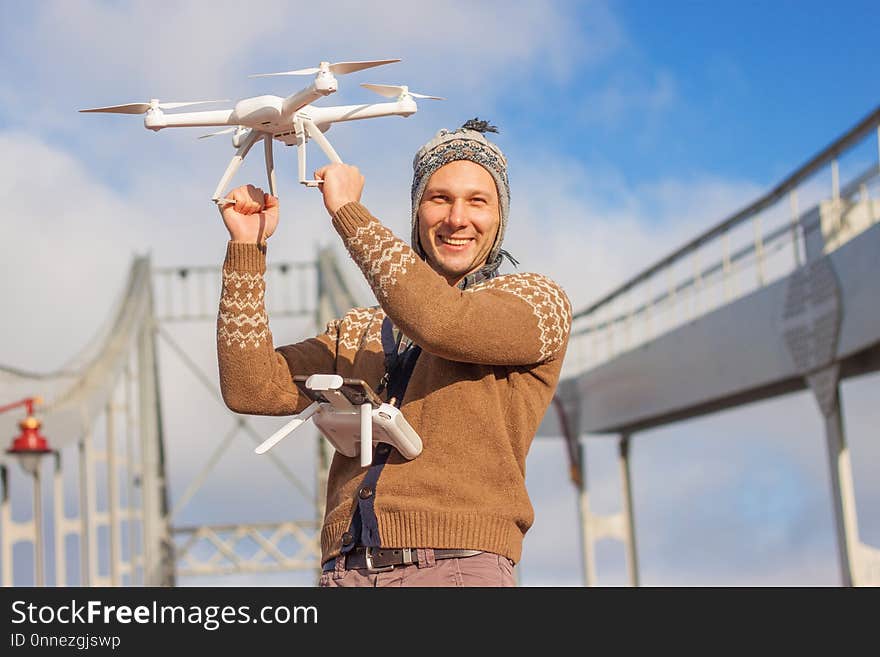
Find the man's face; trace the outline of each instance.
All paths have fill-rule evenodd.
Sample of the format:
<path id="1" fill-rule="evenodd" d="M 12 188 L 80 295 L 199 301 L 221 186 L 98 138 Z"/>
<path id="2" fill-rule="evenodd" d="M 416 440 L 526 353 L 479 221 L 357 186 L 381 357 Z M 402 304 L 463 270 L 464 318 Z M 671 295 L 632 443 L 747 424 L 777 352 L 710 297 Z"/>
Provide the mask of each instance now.
<path id="1" fill-rule="evenodd" d="M 430 266 L 453 286 L 464 277 L 484 264 L 494 242 L 500 222 L 499 199 L 494 179 L 484 167 L 467 160 L 458 160 L 445 165 L 437 170 L 429 179 L 418 209 L 420 243 Z"/>

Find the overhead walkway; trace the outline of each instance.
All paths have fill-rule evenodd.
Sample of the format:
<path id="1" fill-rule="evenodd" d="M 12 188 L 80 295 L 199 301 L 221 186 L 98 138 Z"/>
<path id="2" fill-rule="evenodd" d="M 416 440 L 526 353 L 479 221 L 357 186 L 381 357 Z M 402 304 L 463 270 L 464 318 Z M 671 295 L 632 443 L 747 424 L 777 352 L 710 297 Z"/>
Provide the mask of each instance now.
<path id="1" fill-rule="evenodd" d="M 880 200 L 847 203 L 848 214 L 863 217 L 870 226 L 834 251 L 823 250 L 817 210 L 804 216 L 804 230 L 808 236 L 808 251 L 815 235 L 816 251 L 803 266 L 767 285 L 628 349 L 623 347 L 613 357 L 565 380 L 563 388 L 576 387 L 580 400 L 581 430 L 587 433 L 630 433 L 810 387 L 805 375 L 831 362 L 839 364 L 841 378 L 880 370 L 880 302 L 877 283 L 880 252 Z M 644 312 L 624 321 L 647 321 Z"/>

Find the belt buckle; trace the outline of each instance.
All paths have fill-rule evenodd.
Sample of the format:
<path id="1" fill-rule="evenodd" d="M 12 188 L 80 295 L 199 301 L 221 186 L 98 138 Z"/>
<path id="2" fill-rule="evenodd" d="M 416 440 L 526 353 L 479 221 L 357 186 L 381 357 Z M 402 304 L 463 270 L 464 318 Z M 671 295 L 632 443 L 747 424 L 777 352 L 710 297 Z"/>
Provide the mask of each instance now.
<path id="1" fill-rule="evenodd" d="M 386 572 L 394 569 L 393 563 L 387 566 L 377 567 L 373 565 L 373 547 L 366 547 L 364 552 L 367 571 L 373 573 Z"/>

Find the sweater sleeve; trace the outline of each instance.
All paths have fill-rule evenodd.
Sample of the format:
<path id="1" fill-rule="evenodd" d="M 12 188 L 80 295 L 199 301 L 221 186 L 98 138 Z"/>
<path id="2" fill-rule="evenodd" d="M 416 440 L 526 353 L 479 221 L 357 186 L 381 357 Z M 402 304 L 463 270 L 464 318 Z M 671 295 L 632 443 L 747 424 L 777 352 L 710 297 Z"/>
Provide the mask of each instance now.
<path id="1" fill-rule="evenodd" d="M 226 405 L 234 412 L 263 415 L 290 415 L 303 410 L 311 401 L 300 394 L 292 378 L 294 374 L 333 373 L 335 369 L 337 322 L 330 322 L 324 335 L 275 349 L 264 302 L 265 286 L 265 253 L 255 244 L 229 242 L 222 275 L 222 287 L 217 326 L 217 345 L 221 392 Z"/>
<path id="2" fill-rule="evenodd" d="M 410 247 L 397 238 L 359 203 L 348 203 L 334 214 L 334 226 L 343 239 L 349 253 L 364 274 L 383 310 L 404 333 L 428 352 L 449 360 L 494 365 L 531 365 L 564 355 L 571 324 L 571 308 L 565 292 L 547 277 L 535 274 L 517 274 L 497 277 L 464 291 L 452 286 L 418 257 Z"/>

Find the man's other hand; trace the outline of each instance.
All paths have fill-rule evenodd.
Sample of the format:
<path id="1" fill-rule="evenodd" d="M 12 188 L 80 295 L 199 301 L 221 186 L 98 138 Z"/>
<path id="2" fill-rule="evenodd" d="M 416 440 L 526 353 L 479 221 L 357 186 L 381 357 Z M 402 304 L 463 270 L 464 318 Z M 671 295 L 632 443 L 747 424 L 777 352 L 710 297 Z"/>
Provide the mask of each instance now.
<path id="1" fill-rule="evenodd" d="M 235 204 L 226 204 L 221 210 L 222 217 L 233 241 L 250 243 L 265 244 L 268 239 L 274 232 L 277 226 L 279 218 L 279 202 L 277 197 L 264 193 L 262 189 L 249 184 L 233 189 L 225 198 L 235 200 Z"/>
<path id="2" fill-rule="evenodd" d="M 357 167 L 341 163 L 334 163 L 325 166 L 315 171 L 314 178 L 325 181 L 320 185 L 325 206 L 332 217 L 339 208 L 350 202 L 359 202 L 365 183 L 365 178 L 359 171 Z"/>

